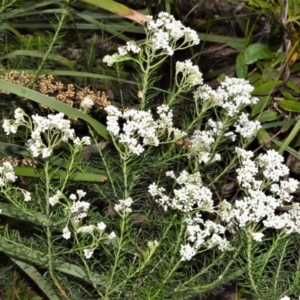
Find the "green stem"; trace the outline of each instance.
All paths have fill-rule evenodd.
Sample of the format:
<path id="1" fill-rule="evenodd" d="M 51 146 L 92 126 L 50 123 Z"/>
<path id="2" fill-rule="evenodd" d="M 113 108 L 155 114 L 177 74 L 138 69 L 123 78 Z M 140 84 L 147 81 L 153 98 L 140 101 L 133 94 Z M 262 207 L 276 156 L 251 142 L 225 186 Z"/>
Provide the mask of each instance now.
<path id="1" fill-rule="evenodd" d="M 87 263 L 82 250 L 80 250 L 80 257 L 85 267 L 86 272 L 87 271 L 89 279 L 91 283 L 95 290 L 101 298 L 102 300 L 104 297 L 104 295 L 98 290 L 97 283 L 94 281 L 91 270 L 90 269 L 88 264 Z M 79 240 L 78 239 L 77 232 L 76 234 L 76 230 L 74 227 L 74 238 L 75 240 L 77 245 L 80 246 L 81 244 Z"/>
<path id="2" fill-rule="evenodd" d="M 115 276 L 117 267 L 119 264 L 119 259 L 121 255 L 121 251 L 123 244 L 124 235 L 125 229 L 125 219 L 123 215 L 122 218 L 120 238 L 118 240 L 117 252 L 115 258 L 115 260 L 112 272 L 110 278 L 109 282 L 106 288 L 105 293 L 104 299 L 107 300 L 109 300 L 108 296 L 114 291 L 112 290 L 111 289 L 112 283 Z"/>
<path id="3" fill-rule="evenodd" d="M 129 197 L 128 184 L 128 176 L 127 172 L 128 172 L 127 166 L 129 158 L 129 156 L 124 157 L 123 159 L 121 158 L 123 165 L 123 169 L 122 167 L 123 171 L 124 185 L 124 199 L 128 198 Z"/>
<path id="4" fill-rule="evenodd" d="M 69 298 L 66 293 L 62 287 L 59 283 L 54 273 L 54 269 L 53 264 L 54 266 L 53 255 L 54 257 L 53 250 L 53 246 L 52 233 L 51 226 L 47 225 L 46 228 L 48 255 L 47 254 L 48 262 L 48 271 L 51 278 L 57 288 L 65 299 L 69 300 Z M 51 219 L 50 204 L 49 205 L 50 189 L 49 163 L 48 159 L 45 163 L 44 167 L 45 179 L 45 186 L 46 190 L 45 197 L 46 209 L 47 223 L 50 224 Z"/>
<path id="5" fill-rule="evenodd" d="M 199 286 L 198 290 L 200 292 L 199 293 L 214 289 L 219 283 L 220 282 L 226 278 L 226 275 L 229 270 L 231 266 L 237 260 L 235 260 L 239 253 L 243 245 L 241 243 L 240 246 L 236 249 L 234 254 L 231 260 L 226 265 L 223 272 L 217 277 L 215 281 L 208 283 L 210 284 Z M 191 287 L 187 287 L 183 289 L 184 286 L 186 286 L 200 276 L 204 274 L 208 274 L 209 270 L 213 267 L 219 263 L 226 254 L 227 253 L 222 253 L 218 258 L 214 260 L 211 264 L 204 268 L 193 277 L 188 280 L 188 281 L 184 282 L 181 286 L 177 291 L 178 292 L 183 292 L 187 291 L 191 289 Z M 239 272 L 243 273 L 244 271 L 243 270 L 239 270 Z"/>
<path id="6" fill-rule="evenodd" d="M 148 83 L 150 75 L 151 61 L 150 55 L 147 55 L 146 63 L 146 67 L 145 69 L 141 62 L 140 67 L 143 72 L 142 81 L 142 86 L 141 93 L 142 91 L 141 98 L 141 110 L 144 110 L 146 105 L 146 95 L 148 88 L 149 83 Z"/>
<path id="7" fill-rule="evenodd" d="M 252 288 L 257 298 L 257 300 L 261 300 L 259 296 L 259 293 L 257 289 L 257 285 L 253 276 L 253 257 L 252 253 L 253 247 L 253 239 L 250 233 L 248 232 L 246 232 L 247 238 L 247 267 L 248 275 L 251 285 Z"/>
<path id="8" fill-rule="evenodd" d="M 49 55 L 52 50 L 53 47 L 57 41 L 59 37 L 59 34 L 64 24 L 64 21 L 68 12 L 66 8 L 62 10 L 64 11 L 63 12 L 61 16 L 58 20 L 57 28 L 56 28 L 54 36 L 45 54 L 43 55 L 41 63 L 40 63 L 38 68 L 35 73 L 35 77 L 38 75 L 43 67 L 43 66 Z"/>

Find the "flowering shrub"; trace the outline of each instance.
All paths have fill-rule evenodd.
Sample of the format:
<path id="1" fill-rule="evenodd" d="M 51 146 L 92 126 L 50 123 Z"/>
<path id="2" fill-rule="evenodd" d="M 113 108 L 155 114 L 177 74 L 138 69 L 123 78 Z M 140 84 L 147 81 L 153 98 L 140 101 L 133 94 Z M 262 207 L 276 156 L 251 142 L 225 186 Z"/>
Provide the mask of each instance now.
<path id="1" fill-rule="evenodd" d="M 3 212 L 8 203 L 29 217 L 38 216 L 39 238 L 30 246 L 36 258 L 47 257 L 40 264 L 54 284 L 53 292 L 65 299 L 172 299 L 185 295 L 185 299 L 206 293 L 239 276 L 240 283 L 258 299 L 287 299 L 286 293 L 293 295 L 299 292 L 300 286 L 292 283 L 297 268 L 288 274 L 291 285 L 282 284 L 280 272 L 276 273 L 276 284 L 270 288 L 270 259 L 275 264 L 274 254 L 279 249 L 283 254 L 296 252 L 288 238 L 299 234 L 300 210 L 298 203 L 294 203 L 292 195 L 299 185 L 299 181 L 287 177 L 289 171 L 280 155 L 273 149 L 257 155 L 248 149 L 262 125 L 256 120 L 249 120 L 246 108 L 259 100 L 251 96 L 253 87 L 244 79 L 226 78 L 215 91 L 204 84 L 199 68 L 189 60 L 177 62 L 173 86 L 162 95 L 163 103 L 155 106 L 152 97 L 155 70 L 174 52 L 200 43 L 197 34 L 166 13 L 160 13 L 157 20 L 145 23 L 146 41 L 140 44 L 130 41 L 111 56 L 105 56 L 103 61 L 110 66 L 130 59 L 142 76 L 137 97 L 140 102 L 140 108 L 127 108 L 109 105 L 105 109 L 107 116 L 107 127 L 114 149 L 111 153 L 97 146 L 99 159 L 88 166 L 82 159 L 83 153 L 92 143 L 97 144 L 97 137 L 91 129 L 91 136 L 77 137 L 69 122 L 62 113 L 45 116 L 36 115 L 29 117 L 21 108 L 15 111 L 14 120 L 4 119 L 3 128 L 6 135 L 15 134 L 22 128 L 30 136 L 25 143 L 30 156 L 38 159 L 40 176 L 25 187 L 17 187 L 13 166 L 5 161 L 0 168 L 0 189 L 2 196 Z M 90 167 L 105 169 L 108 182 L 83 186 L 72 182 L 74 172 Z M 180 103 L 192 88 L 192 103 L 179 120 L 175 118 Z M 8 229 L 2 233 L 2 240 L 7 236 L 24 252 L 30 241 L 15 238 Z M 224 196 L 220 193 L 225 185 L 236 180 L 235 195 Z M 80 107 L 87 114 L 93 103 L 93 99 L 85 98 Z M 283 270 L 291 257 L 281 256 L 278 269 Z M 22 258 L 33 264 L 38 263 L 23 254 Z M 63 166 L 65 174 L 59 178 L 58 169 Z M 271 245 L 266 255 L 263 245 Z M 256 287 L 268 286 L 268 291 Z"/>

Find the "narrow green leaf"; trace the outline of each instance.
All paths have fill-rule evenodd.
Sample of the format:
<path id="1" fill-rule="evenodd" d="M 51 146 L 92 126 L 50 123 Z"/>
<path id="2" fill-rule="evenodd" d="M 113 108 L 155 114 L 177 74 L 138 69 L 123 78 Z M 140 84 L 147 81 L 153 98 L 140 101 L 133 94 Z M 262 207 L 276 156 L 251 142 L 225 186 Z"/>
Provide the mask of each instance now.
<path id="1" fill-rule="evenodd" d="M 298 72 L 300 69 L 300 62 L 296 63 L 291 67 L 290 72 L 292 74 Z"/>
<path id="2" fill-rule="evenodd" d="M 97 78 L 105 80 L 116 81 L 137 85 L 137 81 L 132 81 L 116 77 L 99 74 L 95 73 L 83 72 L 76 71 L 60 70 L 41 70 L 40 74 L 48 74 L 56 76 L 69 76 L 74 77 L 72 76 L 78 77 L 82 77 Z M 16 71 L 22 72 L 22 71 L 34 74 L 36 70 L 21 69 Z M 7 72 L 9 71 L 8 69 Z"/>
<path id="3" fill-rule="evenodd" d="M 285 84 L 285 86 L 291 89 L 297 93 L 300 94 L 300 87 L 296 85 L 292 82 L 291 81 L 287 81 Z"/>
<path id="4" fill-rule="evenodd" d="M 44 277 L 40 274 L 35 267 L 29 264 L 15 258 L 11 258 L 12 261 L 22 269 L 22 271 L 26 273 L 30 278 L 30 279 L 34 281 L 44 294 L 46 296 L 51 300 L 60 300 L 61 298 L 57 296 L 55 289 L 54 289 L 52 284 L 48 281 L 46 281 Z"/>
<path id="5" fill-rule="evenodd" d="M 9 58 L 13 58 L 16 56 L 24 56 L 37 57 L 41 58 L 45 55 L 44 53 L 40 51 L 30 50 L 16 50 L 12 52 L 11 52 L 8 54 L 1 57 L 0 56 L 0 60 L 9 59 Z M 47 58 L 58 62 L 66 66 L 70 69 L 75 71 L 75 68 L 72 62 L 66 58 L 58 54 L 56 54 L 50 53 Z"/>
<path id="6" fill-rule="evenodd" d="M 294 117 L 293 119 L 290 120 L 278 121 L 266 123 L 262 125 L 263 129 L 272 129 L 278 127 L 280 127 L 282 132 L 284 132 L 288 130 L 294 125 L 295 121 Z"/>
<path id="7" fill-rule="evenodd" d="M 249 77 L 248 75 L 247 79 L 251 84 L 255 82 L 260 79 L 261 79 L 261 74 L 257 72 L 252 73 Z"/>
<path id="8" fill-rule="evenodd" d="M 87 21 L 91 24 L 95 25 L 98 28 L 96 29 L 101 29 L 106 31 L 114 36 L 123 40 L 124 41 L 129 41 L 132 39 L 120 33 L 120 31 L 118 31 L 108 24 L 98 21 L 89 15 L 87 14 L 76 12 L 76 15 Z M 124 31 L 125 28 L 121 26 L 120 30 Z M 133 24 L 130 25 L 133 26 Z"/>
<path id="9" fill-rule="evenodd" d="M 107 177 L 103 174 L 87 173 L 81 172 L 77 172 L 73 174 L 72 175 L 70 179 L 70 180 L 75 181 L 99 182 L 107 181 Z M 14 169 L 15 174 L 19 176 L 38 178 L 44 176 L 44 171 L 42 170 L 37 169 L 33 167 L 17 166 Z M 62 170 L 60 170 L 54 174 L 52 178 L 57 178 L 64 179 L 66 176 L 66 171 Z"/>
<path id="10" fill-rule="evenodd" d="M 286 151 L 295 157 L 300 160 L 300 152 L 299 152 L 292 148 L 288 146 L 286 146 L 285 149 Z M 270 137 L 270 140 L 275 144 L 280 147 L 284 146 L 282 145 L 284 144 L 280 141 L 274 138 Z"/>
<path id="11" fill-rule="evenodd" d="M 142 23 L 143 21 L 150 20 L 149 18 L 142 14 L 134 10 L 133 10 L 126 6 L 112 0 L 84 0 L 79 0 L 81 1 L 101 8 L 111 12 L 117 14 L 121 15 L 130 19 L 137 22 Z"/>
<path id="12" fill-rule="evenodd" d="M 31 100 L 44 105 L 51 108 L 63 113 L 68 116 L 72 118 L 80 118 L 84 120 L 92 126 L 96 131 L 100 135 L 105 139 L 108 140 L 111 138 L 105 126 L 99 122 L 79 110 L 67 105 L 62 102 L 48 96 L 42 94 L 38 92 L 25 87 L 20 86 L 16 84 L 9 82 L 0 79 L 0 89 L 17 95 Z"/>
<path id="13" fill-rule="evenodd" d="M 271 138 L 268 132 L 264 129 L 260 129 L 257 134 L 257 136 L 256 136 L 259 143 L 259 144 L 263 146 L 267 146 L 267 148 L 270 144 Z"/>
<path id="14" fill-rule="evenodd" d="M 284 101 L 279 101 L 278 104 L 279 107 L 287 111 L 295 112 L 300 113 L 300 102 L 298 101 L 286 100 L 282 100 Z"/>
<path id="15" fill-rule="evenodd" d="M 0 142 L 0 150 L 4 153 L 6 153 L 10 155 L 17 155 L 30 156 L 30 154 L 25 146 L 21 146 L 14 144 L 2 142 Z"/>
<path id="16" fill-rule="evenodd" d="M 3 31 L 8 30 L 15 34 L 15 36 L 19 37 L 17 38 L 21 40 L 23 36 L 17 31 L 14 27 L 7 23 L 5 23 L 1 25 L 0 28 L 0 32 L 5 32 Z"/>
<path id="17" fill-rule="evenodd" d="M 120 13 L 124 15 L 127 15 L 131 13 L 131 9 L 124 5 L 111 0 L 104 0 L 106 1 L 100 0 L 81 0 L 81 1 L 91 5 L 93 5 L 109 11 L 113 13 Z"/>
<path id="18" fill-rule="evenodd" d="M 245 63 L 245 56 L 244 52 L 240 52 L 238 56 L 237 55 L 236 66 L 236 73 L 238 78 L 246 78 L 248 71 L 248 67 Z"/>
<path id="19" fill-rule="evenodd" d="M 287 149 L 287 147 L 290 143 L 295 137 L 297 135 L 298 135 L 300 127 L 300 120 L 299 118 L 296 124 L 293 128 L 292 130 L 281 146 L 278 152 L 281 154 Z"/>
<path id="20" fill-rule="evenodd" d="M 47 265 L 47 259 L 45 254 L 32 249 L 32 248 L 24 246 L 19 244 L 13 243 L 2 236 L 0 236 L 0 252 L 2 252 L 6 254 L 11 257 L 23 260 L 32 264 L 41 266 L 46 267 Z"/>
<path id="21" fill-rule="evenodd" d="M 259 120 L 261 122 L 268 122 L 273 121 L 277 119 L 277 112 L 275 111 L 268 110 L 270 111 L 265 111 L 260 115 Z"/>
<path id="22" fill-rule="evenodd" d="M 245 49 L 245 63 L 247 64 L 251 64 L 255 62 L 260 59 L 270 59 L 274 57 L 276 55 L 272 52 L 271 52 L 267 46 L 267 45 L 259 43 L 256 43 L 252 44 Z"/>
<path id="23" fill-rule="evenodd" d="M 270 92 L 279 84 L 279 80 L 277 84 L 275 81 L 270 81 L 265 83 L 264 83 L 257 86 L 252 93 L 253 95 L 260 96 L 264 96 L 270 94 Z"/>
<path id="24" fill-rule="evenodd" d="M 15 8 L 6 12 L 1 14 L 1 20 L 6 20 L 17 17 L 18 16 L 23 16 L 23 14 L 27 11 L 32 11 L 44 6 L 53 5 L 53 0 L 48 0 L 50 1 L 40 1 L 38 2 L 34 1 L 30 3 L 25 3 L 19 8 Z M 37 10 L 36 14 L 38 15 L 39 13 Z"/>
<path id="25" fill-rule="evenodd" d="M 33 214 L 25 213 L 11 204 L 7 203 L 0 203 L 1 215 L 3 215 L 17 219 L 33 223 L 34 224 L 47 225 L 48 221 L 46 215 L 42 214 L 43 213 L 34 212 Z"/>
<path id="26" fill-rule="evenodd" d="M 262 76 L 262 81 L 264 82 L 268 82 L 273 80 L 277 80 L 278 77 L 279 79 L 280 74 L 278 73 L 280 72 L 275 69 L 271 67 L 267 67 L 263 69 Z"/>
<path id="27" fill-rule="evenodd" d="M 245 47 L 244 43 L 241 43 L 241 41 L 236 42 L 234 41 L 230 41 L 226 44 L 229 44 L 227 45 L 239 51 L 241 51 L 245 50 L 246 47 Z"/>
<path id="28" fill-rule="evenodd" d="M 288 100 L 297 101 L 296 97 L 295 97 L 289 92 L 285 90 L 281 90 L 280 92 L 283 96 L 285 100 Z"/>
<path id="29" fill-rule="evenodd" d="M 279 64 L 283 62 L 286 56 L 286 53 L 284 52 L 278 52 L 280 53 L 276 53 L 276 57 L 277 56 L 275 60 L 273 61 L 272 62 L 270 66 L 273 68 L 274 68 Z"/>
<path id="30" fill-rule="evenodd" d="M 37 265 L 46 268 L 48 262 L 47 255 L 41 252 L 25 246 L 20 244 L 10 242 L 4 237 L 0 236 L 0 252 L 3 252 L 11 258 L 18 259 L 33 265 Z M 84 269 L 76 265 L 68 263 L 58 259 L 54 259 L 54 269 L 64 273 L 81 279 L 89 283 L 93 280 L 93 281 L 98 283 L 98 284 L 102 283 L 101 275 L 96 273 L 90 273 L 90 277 Z"/>

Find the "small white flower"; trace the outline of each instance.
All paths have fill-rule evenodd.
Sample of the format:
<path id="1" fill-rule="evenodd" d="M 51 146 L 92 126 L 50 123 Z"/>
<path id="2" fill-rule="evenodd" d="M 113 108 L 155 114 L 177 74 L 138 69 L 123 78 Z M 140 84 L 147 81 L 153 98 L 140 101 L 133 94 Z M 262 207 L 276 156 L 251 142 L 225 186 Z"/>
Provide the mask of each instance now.
<path id="1" fill-rule="evenodd" d="M 257 242 L 261 242 L 263 237 L 264 237 L 264 234 L 260 232 L 256 232 L 258 233 L 252 233 L 253 240 Z"/>
<path id="2" fill-rule="evenodd" d="M 30 192 L 23 190 L 22 191 L 22 192 L 24 196 L 24 201 L 27 202 L 31 200 L 31 196 Z"/>
<path id="3" fill-rule="evenodd" d="M 87 110 L 91 108 L 94 104 L 94 102 L 90 97 L 86 96 L 82 101 L 80 104 L 80 106 L 83 110 Z"/>
<path id="4" fill-rule="evenodd" d="M 127 45 L 126 47 L 127 51 L 131 52 L 136 54 L 139 53 L 141 49 L 140 49 L 134 41 L 129 41 L 125 44 Z"/>
<path id="5" fill-rule="evenodd" d="M 115 232 L 111 232 L 108 236 L 108 239 L 114 239 L 116 236 Z"/>
<path id="6" fill-rule="evenodd" d="M 83 251 L 86 258 L 86 259 L 90 259 L 92 256 L 94 252 L 94 249 L 84 249 Z"/>
<path id="7" fill-rule="evenodd" d="M 6 185 L 6 184 L 10 182 L 14 182 L 17 178 L 15 175 L 13 167 L 10 162 L 4 162 L 3 162 L 1 167 L 0 165 L 0 187 L 2 187 Z"/>
<path id="8" fill-rule="evenodd" d="M 65 227 L 63 230 L 63 236 L 62 234 L 63 238 L 68 239 L 70 239 L 71 235 L 71 233 L 69 229 L 67 228 L 69 227 Z"/>
<path id="9" fill-rule="evenodd" d="M 51 156 L 51 155 L 53 151 L 51 148 L 43 148 L 42 152 L 42 156 L 43 158 L 47 158 L 47 157 Z"/>
<path id="10" fill-rule="evenodd" d="M 131 212 L 133 210 L 130 208 L 133 202 L 132 198 L 130 197 L 124 200 L 119 200 L 119 204 L 116 204 L 114 207 L 114 209 L 118 212 L 122 213 L 123 211 L 126 214 Z"/>
<path id="11" fill-rule="evenodd" d="M 76 195 L 72 193 L 73 194 L 70 194 L 69 198 L 74 201 L 77 200 L 77 196 Z"/>
<path id="12" fill-rule="evenodd" d="M 156 248 L 159 244 L 157 240 L 153 240 L 155 241 L 149 241 L 147 244 L 149 248 Z"/>
<path id="13" fill-rule="evenodd" d="M 196 85 L 201 85 L 203 82 L 202 74 L 200 71 L 198 66 L 192 64 L 191 60 L 186 60 L 185 62 L 181 62 L 177 61 L 176 64 L 176 75 L 177 75 L 182 72 L 181 76 L 182 78 L 179 84 L 177 85 L 183 86 L 187 85 L 188 89 Z"/>
<path id="14" fill-rule="evenodd" d="M 87 193 L 82 190 L 78 190 L 76 191 L 79 198 L 80 200 L 83 196 L 84 198 L 86 194 Z"/>
<path id="15" fill-rule="evenodd" d="M 93 225 L 85 225 L 83 226 L 82 226 L 77 229 L 77 233 L 86 233 L 93 234 L 93 232 L 96 227 Z"/>
<path id="16" fill-rule="evenodd" d="M 106 227 L 106 224 L 102 222 L 98 223 L 97 222 L 97 226 L 100 231 L 104 231 Z"/>
<path id="17" fill-rule="evenodd" d="M 181 245 L 180 256 L 181 254 L 181 261 L 188 261 L 192 259 L 196 254 L 196 253 L 195 249 L 188 244 L 184 245 Z"/>
<path id="18" fill-rule="evenodd" d="M 63 195 L 60 190 L 57 190 L 56 194 L 48 198 L 50 199 L 48 200 L 50 205 L 53 206 L 59 202 L 59 199 L 63 198 Z"/>
<path id="19" fill-rule="evenodd" d="M 280 177 L 282 177 L 289 174 L 289 170 L 287 166 L 283 163 L 284 159 L 282 155 L 281 155 L 276 151 L 272 149 L 267 151 L 267 153 L 259 155 L 258 158 L 258 165 L 264 169 L 263 173 L 266 178 L 271 180 L 274 181 L 278 181 Z"/>
<path id="20" fill-rule="evenodd" d="M 71 213 L 77 213 L 81 211 L 85 212 L 88 211 L 89 207 L 90 207 L 90 203 L 89 203 L 85 201 L 74 201 L 70 209 Z"/>
<path id="21" fill-rule="evenodd" d="M 235 132 L 238 133 L 240 133 L 241 136 L 246 139 L 250 139 L 254 137 L 261 127 L 261 125 L 259 121 L 250 121 L 248 118 L 247 114 L 243 113 L 241 115 L 234 125 L 236 128 Z"/>

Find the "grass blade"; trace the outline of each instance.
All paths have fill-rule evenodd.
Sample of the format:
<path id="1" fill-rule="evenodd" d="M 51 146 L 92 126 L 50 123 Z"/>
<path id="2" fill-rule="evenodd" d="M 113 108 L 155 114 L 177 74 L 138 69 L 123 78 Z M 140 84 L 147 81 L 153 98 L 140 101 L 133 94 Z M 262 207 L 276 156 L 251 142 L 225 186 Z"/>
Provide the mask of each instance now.
<path id="1" fill-rule="evenodd" d="M 46 53 L 40 52 L 42 51 L 28 50 L 16 50 L 12 52 L 11 52 L 8 54 L 1 57 L 0 56 L 0 60 L 8 59 L 13 58 L 16 56 L 26 56 L 43 58 L 45 54 Z M 70 69 L 74 71 L 75 71 L 75 68 L 72 62 L 66 58 L 58 54 L 51 54 L 51 53 L 47 55 L 48 59 L 59 62 L 60 63 L 66 66 Z"/>
<path id="2" fill-rule="evenodd" d="M 51 300 L 60 300 L 61 298 L 57 296 L 56 292 L 51 283 L 45 280 L 43 276 L 39 273 L 35 267 L 31 265 L 17 259 L 13 258 L 10 259 L 24 272 L 31 278 L 41 290 L 44 294 L 46 296 Z"/>
<path id="3" fill-rule="evenodd" d="M 111 12 L 125 17 L 142 24 L 144 21 L 151 20 L 151 19 L 140 13 L 136 11 L 131 9 L 128 7 L 124 5 L 111 0 L 100 1 L 98 0 L 81 0 L 81 1 L 101 8 L 107 10 Z"/>
<path id="4" fill-rule="evenodd" d="M 103 174 L 88 173 L 82 172 L 78 172 L 71 175 L 70 180 L 72 181 L 76 181 L 95 182 L 103 182 L 107 180 L 107 177 Z M 38 178 L 43 177 L 44 171 L 32 167 L 28 167 L 18 166 L 19 167 L 14 167 L 14 171 L 16 175 L 20 176 Z M 66 171 L 60 170 L 53 175 L 53 178 L 57 178 L 64 179 L 66 176 Z"/>

